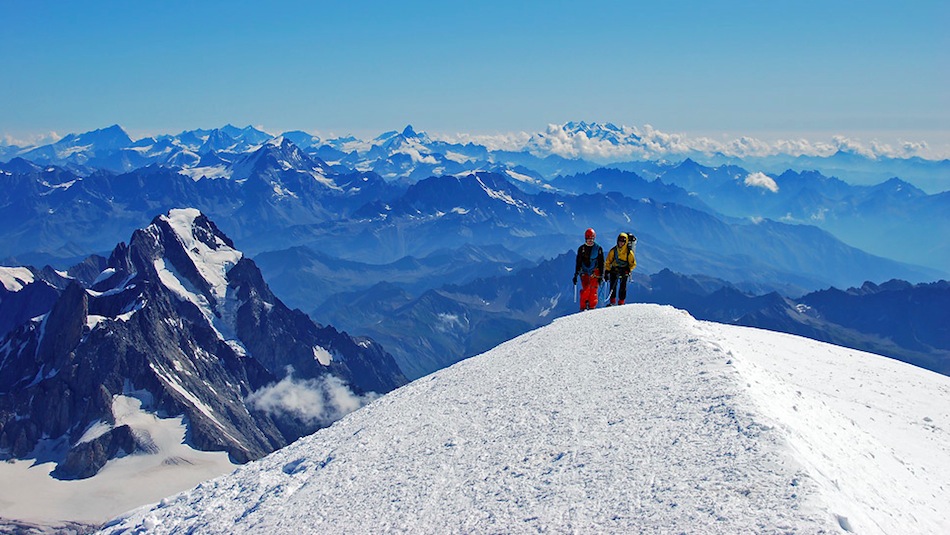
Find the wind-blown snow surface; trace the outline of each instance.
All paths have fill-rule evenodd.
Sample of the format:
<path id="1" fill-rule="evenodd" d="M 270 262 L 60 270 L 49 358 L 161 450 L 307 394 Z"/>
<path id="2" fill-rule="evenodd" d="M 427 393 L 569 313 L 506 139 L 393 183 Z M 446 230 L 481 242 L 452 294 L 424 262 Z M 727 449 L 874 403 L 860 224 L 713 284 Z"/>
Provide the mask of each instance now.
<path id="1" fill-rule="evenodd" d="M 395 391 L 327 428 L 232 473 L 113 521 L 106 533 L 370 533 L 393 532 L 454 533 L 602 532 L 619 533 L 947 533 L 950 527 L 945 505 L 950 502 L 950 378 L 881 357 L 792 336 L 697 321 L 677 309 L 652 305 L 630 305 L 572 315 Z"/>

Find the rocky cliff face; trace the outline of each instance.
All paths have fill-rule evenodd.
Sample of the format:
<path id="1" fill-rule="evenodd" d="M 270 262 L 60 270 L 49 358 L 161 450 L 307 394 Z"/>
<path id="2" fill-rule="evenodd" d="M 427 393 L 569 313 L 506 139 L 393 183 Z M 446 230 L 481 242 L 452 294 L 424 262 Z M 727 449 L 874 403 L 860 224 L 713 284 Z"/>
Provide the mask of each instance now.
<path id="1" fill-rule="evenodd" d="M 140 398 L 144 410 L 163 416 L 183 415 L 188 426 L 187 440 L 196 449 L 226 451 L 236 463 L 258 458 L 333 420 L 280 409 L 280 400 L 254 404 L 260 393 L 289 378 L 311 386 L 331 378 L 357 399 L 372 392 L 384 393 L 407 382 L 390 355 L 369 339 L 354 339 L 329 327 L 315 325 L 303 312 L 290 310 L 269 291 L 256 266 L 207 218 L 195 210 L 173 210 L 134 233 L 128 245 L 118 244 L 100 275 L 86 288 L 76 278 L 67 284 L 47 313 L 14 328 L 0 343 L 0 452 L 16 458 L 31 458 L 38 450 L 53 451 L 57 477 L 72 478 L 93 476 L 110 458 L 137 451 L 149 453 L 151 441 L 146 433 L 117 424 L 112 407 L 116 395 Z"/>

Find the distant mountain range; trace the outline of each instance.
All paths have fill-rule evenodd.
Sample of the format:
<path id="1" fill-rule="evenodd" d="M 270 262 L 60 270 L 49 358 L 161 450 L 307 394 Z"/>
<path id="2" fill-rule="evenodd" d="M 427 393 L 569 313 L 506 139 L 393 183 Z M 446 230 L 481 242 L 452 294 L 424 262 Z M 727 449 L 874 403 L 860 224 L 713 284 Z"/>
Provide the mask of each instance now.
<path id="1" fill-rule="evenodd" d="M 433 287 L 449 283 L 458 284 L 466 283 L 478 278 L 507 275 L 535 263 L 501 246 L 481 247 L 467 244 L 454 249 L 437 250 L 427 256 L 419 258 L 408 256 L 387 264 L 371 264 L 337 258 L 304 246 L 262 253 L 254 258 L 272 289 L 288 306 L 308 310 L 341 292 L 359 292 L 380 283 L 396 285 L 413 294 L 419 294 Z"/>
<path id="2" fill-rule="evenodd" d="M 896 177 L 875 186 L 854 186 L 815 171 L 799 172 L 788 170 L 776 176 L 750 172 L 736 166 L 707 167 L 688 159 L 676 165 L 640 165 L 636 171 L 602 168 L 587 173 L 556 178 L 550 182 L 561 190 L 578 194 L 614 191 L 633 197 L 651 198 L 680 204 L 724 216 L 751 220 L 766 219 L 792 224 L 815 226 L 829 232 L 846 243 L 876 255 L 946 271 L 950 259 L 950 192 L 930 196 Z M 656 176 L 651 182 L 642 176 Z M 932 224 L 921 225 L 922 219 Z"/>
<path id="3" fill-rule="evenodd" d="M 0 255 L 8 265 L 51 264 L 63 269 L 95 253 L 105 256 L 116 242 L 150 223 L 155 214 L 182 207 L 197 208 L 259 261 L 264 275 L 281 298 L 321 320 L 380 339 L 409 376 L 425 373 L 571 310 L 563 284 L 573 267 L 563 260 L 556 272 L 548 265 L 576 246 L 585 228 L 594 227 L 607 248 L 618 232 L 635 232 L 640 240 L 637 277 L 655 277 L 667 270 L 717 282 L 712 286 L 793 300 L 817 290 L 899 279 L 915 284 L 946 278 L 950 257 L 950 196 L 929 194 L 897 178 L 872 186 L 857 186 L 815 170 L 791 170 L 769 175 L 736 159 L 712 166 L 690 157 L 681 161 L 635 160 L 605 164 L 582 159 L 592 153 L 554 149 L 554 138 L 599 144 L 602 156 L 632 154 L 650 140 L 624 127 L 579 122 L 566 124 L 533 137 L 519 150 L 437 140 L 408 126 L 367 141 L 351 138 L 323 139 L 299 130 L 275 137 L 253 128 L 224 127 L 132 141 L 119 126 L 64 138 L 53 145 L 20 151 L 0 168 Z M 32 312 L 21 311 L 0 320 L 13 326 Z M 467 317 L 465 328 L 439 323 Z M 929 348 L 909 357 L 925 363 Z M 918 163 L 938 173 L 942 162 Z M 544 272 L 536 281 L 518 273 Z M 874 163 L 855 155 L 853 165 Z"/>
<path id="4" fill-rule="evenodd" d="M 0 145 L 0 162 L 19 156 L 40 163 L 71 167 L 76 170 L 105 169 L 120 173 L 153 163 L 195 168 L 212 167 L 217 155 L 229 156 L 246 152 L 274 137 L 285 137 L 310 154 L 353 169 L 374 170 L 386 178 L 410 177 L 414 179 L 466 170 L 488 170 L 494 165 L 531 169 L 550 179 L 559 175 L 582 173 L 604 166 L 624 168 L 642 162 L 678 162 L 688 158 L 712 167 L 731 165 L 778 175 L 788 169 L 817 170 L 828 176 L 835 176 L 854 184 L 873 185 L 897 176 L 933 194 L 949 190 L 950 160 L 928 160 L 915 156 L 902 157 L 876 146 L 863 148 L 845 139 L 813 145 L 801 140 L 773 145 L 745 137 L 730 143 L 666 134 L 650 127 L 639 129 L 608 123 L 571 122 L 560 125 L 549 125 L 545 131 L 511 136 L 453 136 L 466 142 L 436 139 L 409 126 L 382 134 L 369 141 L 349 136 L 324 139 L 300 130 L 273 135 L 251 127 L 240 128 L 229 125 L 214 129 L 201 129 L 134 140 L 118 125 L 82 134 L 71 134 L 49 145 L 23 147 Z"/>
<path id="5" fill-rule="evenodd" d="M 628 301 L 671 305 L 689 311 L 695 318 L 791 333 L 884 355 L 950 376 L 950 330 L 945 319 L 950 306 L 950 282 L 914 284 L 895 280 L 879 285 L 869 283 L 847 290 L 827 289 L 792 299 L 756 286 L 739 287 L 723 280 L 701 275 L 682 275 L 665 269 L 653 274 L 635 272 L 628 288 Z M 568 253 L 506 276 L 488 276 L 463 284 L 441 284 L 417 295 L 389 282 L 362 290 L 340 292 L 314 309 L 310 315 L 346 330 L 360 329 L 391 350 L 402 369 L 414 379 L 481 352 L 515 336 L 577 310 L 569 275 L 574 265 L 573 253 Z"/>
<path id="6" fill-rule="evenodd" d="M 764 220 L 727 218 L 684 196 L 683 190 L 628 176 L 630 198 L 614 191 L 578 195 L 566 190 L 531 192 L 508 174 L 477 172 L 426 178 L 411 184 L 386 181 L 374 173 L 340 170 L 306 154 L 285 138 L 267 143 L 227 165 L 220 178 L 194 180 L 172 168 L 154 165 L 117 175 L 101 172 L 84 177 L 55 166 L 45 168 L 18 158 L 1 166 L 0 173 L 7 186 L 0 194 L 0 236 L 4 237 L 0 253 L 12 264 L 72 263 L 93 252 L 103 253 L 124 234 L 148 223 L 153 214 L 184 206 L 195 207 L 212 217 L 251 254 L 303 245 L 330 255 L 370 263 L 392 262 L 406 255 L 425 256 L 439 249 L 453 249 L 464 243 L 482 246 L 501 245 L 527 258 L 549 257 L 564 250 L 590 225 L 609 235 L 636 229 L 650 246 L 644 250 L 643 267 L 650 271 L 667 267 L 685 273 L 704 273 L 734 281 L 771 281 L 776 288 L 816 289 L 828 285 L 845 286 L 892 278 L 920 281 L 938 279 L 942 272 L 876 258 L 849 247 L 814 227 Z"/>
<path id="7" fill-rule="evenodd" d="M 133 141 L 119 125 L 81 134 L 71 134 L 52 144 L 33 148 L 1 147 L 2 172 L 30 172 L 20 158 L 34 163 L 45 173 L 68 174 L 48 183 L 65 189 L 74 180 L 103 174 L 140 175 L 146 167 L 150 175 L 179 173 L 195 180 L 229 178 L 232 182 L 253 181 L 244 189 L 264 195 L 301 195 L 311 178 L 351 176 L 350 183 L 334 185 L 350 189 L 346 206 L 333 206 L 339 219 L 368 201 L 386 202 L 413 183 L 430 177 L 488 171 L 501 174 L 525 192 L 605 193 L 616 190 L 634 198 L 646 197 L 740 218 L 764 218 L 821 227 L 848 244 L 877 255 L 946 272 L 950 259 L 948 228 L 950 161 L 883 158 L 843 152 L 823 157 L 732 156 L 684 153 L 681 160 L 618 160 L 622 156 L 648 155 L 645 148 L 655 141 L 634 129 L 607 124 L 571 122 L 530 137 L 519 150 L 493 149 L 471 142 L 462 144 L 437 140 L 408 126 L 366 142 L 352 137 L 325 139 L 300 131 L 287 132 L 276 137 L 251 127 L 196 130 Z M 122 227 L 118 238 L 102 240 L 98 252 L 105 252 L 120 237 L 147 222 L 154 212 L 180 206 L 197 206 L 227 226 L 224 215 L 243 207 L 235 216 L 258 216 L 264 207 L 229 202 L 235 193 L 225 184 L 192 186 L 168 184 L 164 189 L 182 190 L 177 204 L 162 206 Z M 280 217 L 304 225 L 328 220 L 326 203 L 300 198 L 301 206 L 285 206 Z M 77 260 L 89 253 L 89 244 L 64 241 L 39 260 L 62 258 Z M 392 187 L 392 191 L 361 194 L 364 180 L 376 180 Z M 877 172 L 876 186 L 855 186 L 850 169 L 861 177 Z M 944 192 L 930 196 L 908 182 L 919 182 L 922 175 L 930 182 L 928 189 Z M 565 146 L 583 146 L 583 140 L 602 148 L 601 153 L 568 150 Z M 228 233 L 243 242 L 246 232 L 231 226 Z M 936 222 L 925 233 L 917 222 L 921 218 Z M 637 178 L 625 177 L 610 168 L 635 173 Z M 0 251 L 0 257 L 25 254 Z M 272 166 L 269 174 L 255 166 Z M 265 145 L 281 148 L 282 152 L 265 149 Z M 339 189 L 329 196 L 345 197 Z"/>

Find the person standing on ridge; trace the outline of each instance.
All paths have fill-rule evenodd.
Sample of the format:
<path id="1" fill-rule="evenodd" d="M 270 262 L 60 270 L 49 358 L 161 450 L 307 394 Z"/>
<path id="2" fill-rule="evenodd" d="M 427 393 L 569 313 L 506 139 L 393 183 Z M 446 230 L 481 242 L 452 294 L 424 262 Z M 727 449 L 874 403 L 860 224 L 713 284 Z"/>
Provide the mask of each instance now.
<path id="1" fill-rule="evenodd" d="M 607 306 L 618 304 L 624 305 L 626 297 L 626 287 L 628 278 L 631 272 L 636 266 L 636 260 L 631 244 L 636 238 L 624 233 L 619 233 L 617 240 L 617 244 L 608 252 L 605 263 L 606 279 L 609 283 L 609 302 Z"/>
<path id="2" fill-rule="evenodd" d="M 596 309 L 598 301 L 598 290 L 604 271 L 604 256 L 602 248 L 595 242 L 596 234 L 592 228 L 588 228 L 585 233 L 585 243 L 578 248 L 573 282 L 575 286 L 580 275 L 582 288 L 580 294 L 580 310 Z"/>

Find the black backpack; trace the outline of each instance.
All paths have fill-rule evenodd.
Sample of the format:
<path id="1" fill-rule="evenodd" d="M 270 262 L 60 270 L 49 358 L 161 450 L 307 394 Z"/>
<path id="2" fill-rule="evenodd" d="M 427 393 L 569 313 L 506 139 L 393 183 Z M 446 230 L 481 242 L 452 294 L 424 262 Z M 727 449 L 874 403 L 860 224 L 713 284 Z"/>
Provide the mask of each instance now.
<path id="1" fill-rule="evenodd" d="M 635 255 L 637 238 L 632 232 L 627 232 L 628 239 L 627 242 L 627 250 Z"/>

